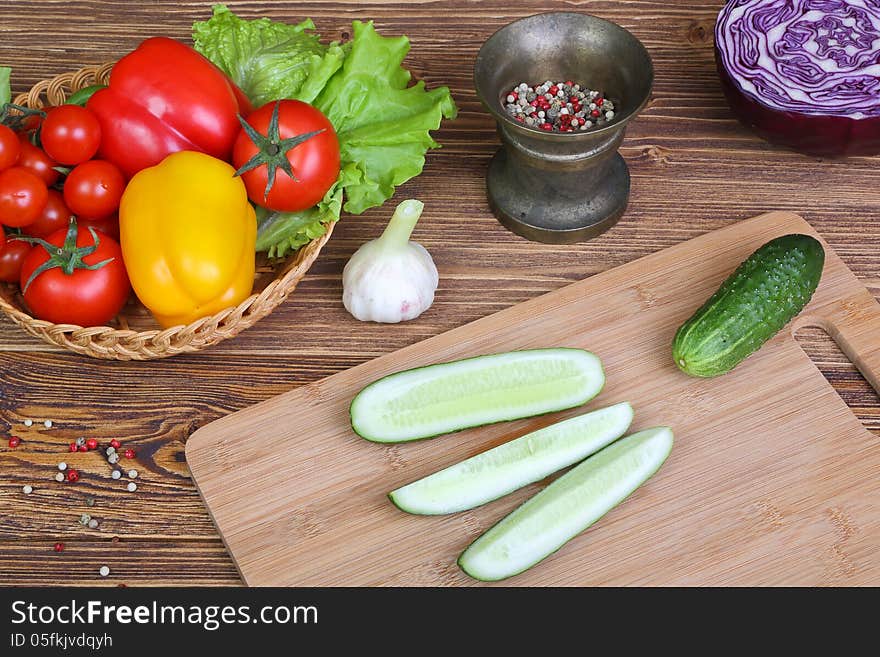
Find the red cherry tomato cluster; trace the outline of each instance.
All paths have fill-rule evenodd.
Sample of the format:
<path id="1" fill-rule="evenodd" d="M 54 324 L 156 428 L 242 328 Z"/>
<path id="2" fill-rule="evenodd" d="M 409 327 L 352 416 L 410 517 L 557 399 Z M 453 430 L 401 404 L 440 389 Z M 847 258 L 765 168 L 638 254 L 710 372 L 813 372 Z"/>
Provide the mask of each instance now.
<path id="1" fill-rule="evenodd" d="M 111 83 L 76 92 L 68 103 L 37 113 L 11 104 L 0 108 L 0 283 L 19 284 L 25 305 L 35 317 L 56 323 L 89 326 L 106 324 L 120 311 L 132 290 L 120 248 L 119 207 L 128 180 L 144 169 L 161 163 L 170 154 L 189 149 L 234 164 L 252 203 L 275 212 L 297 212 L 312 207 L 322 199 L 340 175 L 339 141 L 331 121 L 313 106 L 296 100 L 275 100 L 255 109 L 241 90 L 218 68 L 190 47 L 166 37 L 152 37 L 115 64 Z M 193 267 L 204 269 L 198 249 Z M 197 243 L 198 235 L 174 235 Z M 9 118 L 10 107 L 18 114 Z"/>
<path id="2" fill-rule="evenodd" d="M 105 324 L 117 314 L 127 299 L 130 289 L 119 246 L 118 207 L 127 181 L 116 165 L 95 157 L 101 143 L 101 125 L 92 111 L 77 105 L 62 105 L 26 119 L 18 133 L 6 125 L 0 125 L 0 263 L 0 282 L 20 284 L 26 305 L 35 316 L 50 321 L 88 326 Z"/>

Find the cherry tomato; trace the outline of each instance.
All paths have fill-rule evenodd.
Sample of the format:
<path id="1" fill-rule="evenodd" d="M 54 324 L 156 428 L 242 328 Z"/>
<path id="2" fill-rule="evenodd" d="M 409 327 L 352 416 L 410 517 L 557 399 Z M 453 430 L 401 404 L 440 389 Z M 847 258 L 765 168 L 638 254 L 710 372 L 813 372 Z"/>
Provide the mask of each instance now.
<path id="1" fill-rule="evenodd" d="M 22 134 L 20 138 L 20 146 L 21 150 L 17 165 L 18 166 L 29 170 L 42 179 L 47 186 L 52 186 L 60 178 L 60 173 L 53 168 L 59 165 L 47 155 L 44 151 L 33 144 L 26 135 Z"/>
<path id="2" fill-rule="evenodd" d="M 35 237 L 44 237 L 56 231 L 67 227 L 72 214 L 65 203 L 61 192 L 54 189 L 48 189 L 48 200 L 43 210 L 38 218 L 26 227 L 24 231 L 27 235 Z"/>
<path id="3" fill-rule="evenodd" d="M 82 258 L 84 265 L 94 265 L 109 259 L 108 263 L 95 270 L 78 267 L 69 275 L 59 266 L 45 270 L 30 281 L 34 272 L 51 258 L 58 260 L 68 260 L 72 251 L 64 248 L 69 229 L 63 229 L 53 233 L 45 238 L 46 242 L 60 249 L 60 254 L 54 250 L 51 255 L 43 246 L 38 245 L 28 252 L 22 265 L 20 279 L 25 303 L 36 317 L 55 323 L 74 324 L 86 327 L 104 325 L 117 315 L 127 300 L 131 289 L 119 244 L 109 236 L 96 232 L 98 243 L 96 250 Z M 95 239 L 90 231 L 73 226 L 76 233 L 75 246 L 80 248 L 94 246 Z"/>
<path id="4" fill-rule="evenodd" d="M 12 227 L 23 227 L 33 222 L 40 216 L 48 201 L 48 189 L 42 180 L 29 170 L 16 166 L 0 172 L 0 223 Z"/>
<path id="5" fill-rule="evenodd" d="M 21 149 L 20 143 L 17 135 L 12 129 L 4 125 L 0 125 L 0 171 L 4 170 L 14 165 L 18 159 Z"/>
<path id="6" fill-rule="evenodd" d="M 97 151 L 100 144 L 101 136 L 100 124 L 95 116 L 87 109 L 76 105 L 62 105 L 50 110 L 43 121 L 40 133 L 40 139 L 45 152 L 53 159 L 62 164 L 75 165 L 91 159 Z"/>
<path id="7" fill-rule="evenodd" d="M 77 217 L 77 222 L 83 231 L 90 227 L 100 232 L 109 235 L 118 241 L 120 237 L 120 231 L 118 214 L 114 214 L 101 218 Z"/>
<path id="8" fill-rule="evenodd" d="M 121 197 L 125 187 L 125 180 L 119 169 L 112 163 L 102 160 L 90 160 L 75 167 L 68 176 L 64 184 L 64 200 L 72 212 L 78 215 L 94 218 L 106 217 L 118 210 Z"/>
<path id="9" fill-rule="evenodd" d="M 40 114 L 31 114 L 22 121 L 20 131 L 24 133 L 34 133 L 41 127 L 43 118 Z M 43 107 L 42 112 L 48 112 L 51 107 Z"/>
<path id="10" fill-rule="evenodd" d="M 319 201 L 338 177 L 340 166 L 340 157 L 338 139 L 332 124 L 321 112 L 309 104 L 294 100 L 272 101 L 247 115 L 247 122 L 259 135 L 268 136 L 274 145 L 263 152 L 244 128 L 240 131 L 233 148 L 233 164 L 238 170 L 258 155 L 268 161 L 241 174 L 251 200 L 258 205 L 277 211 L 292 212 L 309 208 Z M 274 156 L 277 163 L 278 144 L 283 140 L 304 135 L 316 131 L 320 132 L 287 150 L 286 157 L 296 178 L 292 178 L 279 167 L 275 169 L 275 179 L 270 191 L 266 194 L 269 171 Z M 278 112 L 278 134 L 269 135 L 270 122 L 274 111 Z"/>
<path id="11" fill-rule="evenodd" d="M 12 237 L 6 237 L 4 242 L 0 242 L 0 281 L 11 283 L 17 283 L 20 279 L 20 273 L 23 261 L 26 255 L 31 249 L 31 245 L 25 242 L 13 239 Z"/>

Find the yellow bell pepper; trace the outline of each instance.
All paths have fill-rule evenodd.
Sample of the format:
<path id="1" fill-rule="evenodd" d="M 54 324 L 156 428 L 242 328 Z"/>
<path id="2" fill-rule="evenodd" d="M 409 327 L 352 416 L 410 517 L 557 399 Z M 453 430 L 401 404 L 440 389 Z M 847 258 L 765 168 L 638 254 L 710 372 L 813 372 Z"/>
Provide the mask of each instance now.
<path id="1" fill-rule="evenodd" d="M 163 327 L 187 324 L 239 303 L 251 294 L 254 279 L 256 226 L 254 209 L 249 203 L 245 186 L 229 164 L 205 154 L 186 151 L 170 155 L 157 165 L 138 172 L 129 182 L 121 200 L 119 215 L 122 252 L 132 285 L 138 297 Z"/>

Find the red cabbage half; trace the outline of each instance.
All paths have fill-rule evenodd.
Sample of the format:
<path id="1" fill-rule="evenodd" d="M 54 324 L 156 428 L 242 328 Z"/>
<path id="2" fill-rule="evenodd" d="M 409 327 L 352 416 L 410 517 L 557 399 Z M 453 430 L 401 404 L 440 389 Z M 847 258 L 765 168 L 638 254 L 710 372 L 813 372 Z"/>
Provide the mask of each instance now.
<path id="1" fill-rule="evenodd" d="M 880 0 L 730 0 L 719 14 L 715 32 L 717 64 L 725 93 L 732 108 L 739 118 L 766 139 L 809 154 L 823 156 L 868 155 L 880 153 Z"/>

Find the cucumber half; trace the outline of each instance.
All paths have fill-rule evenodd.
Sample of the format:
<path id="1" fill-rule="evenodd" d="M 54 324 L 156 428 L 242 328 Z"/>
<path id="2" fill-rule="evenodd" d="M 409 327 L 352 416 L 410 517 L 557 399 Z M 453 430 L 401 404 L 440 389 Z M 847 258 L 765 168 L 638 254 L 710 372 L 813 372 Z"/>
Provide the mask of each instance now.
<path id="1" fill-rule="evenodd" d="M 388 495 L 393 503 L 405 512 L 424 515 L 447 514 L 473 508 L 496 499 L 580 461 L 614 441 L 625 433 L 633 420 L 633 409 L 629 403 L 625 402 L 574 417 L 522 436 L 393 491 Z"/>
<path id="2" fill-rule="evenodd" d="M 600 359 L 588 351 L 570 348 L 550 348 L 500 353 L 408 370 L 385 377 L 364 388 L 354 399 L 350 407 L 352 429 L 362 437 L 373 442 L 392 443 L 422 439 L 473 427 L 553 412 L 578 406 L 595 397 L 604 386 L 605 376 Z"/>
<path id="3" fill-rule="evenodd" d="M 504 518 L 473 542 L 460 556 L 458 563 L 464 572 L 477 580 L 496 581 L 521 573 L 541 561 L 590 526 L 627 497 L 656 472 L 670 453 L 673 442 L 672 430 L 667 427 L 656 427 L 628 436 L 605 448 L 555 481 Z"/>

